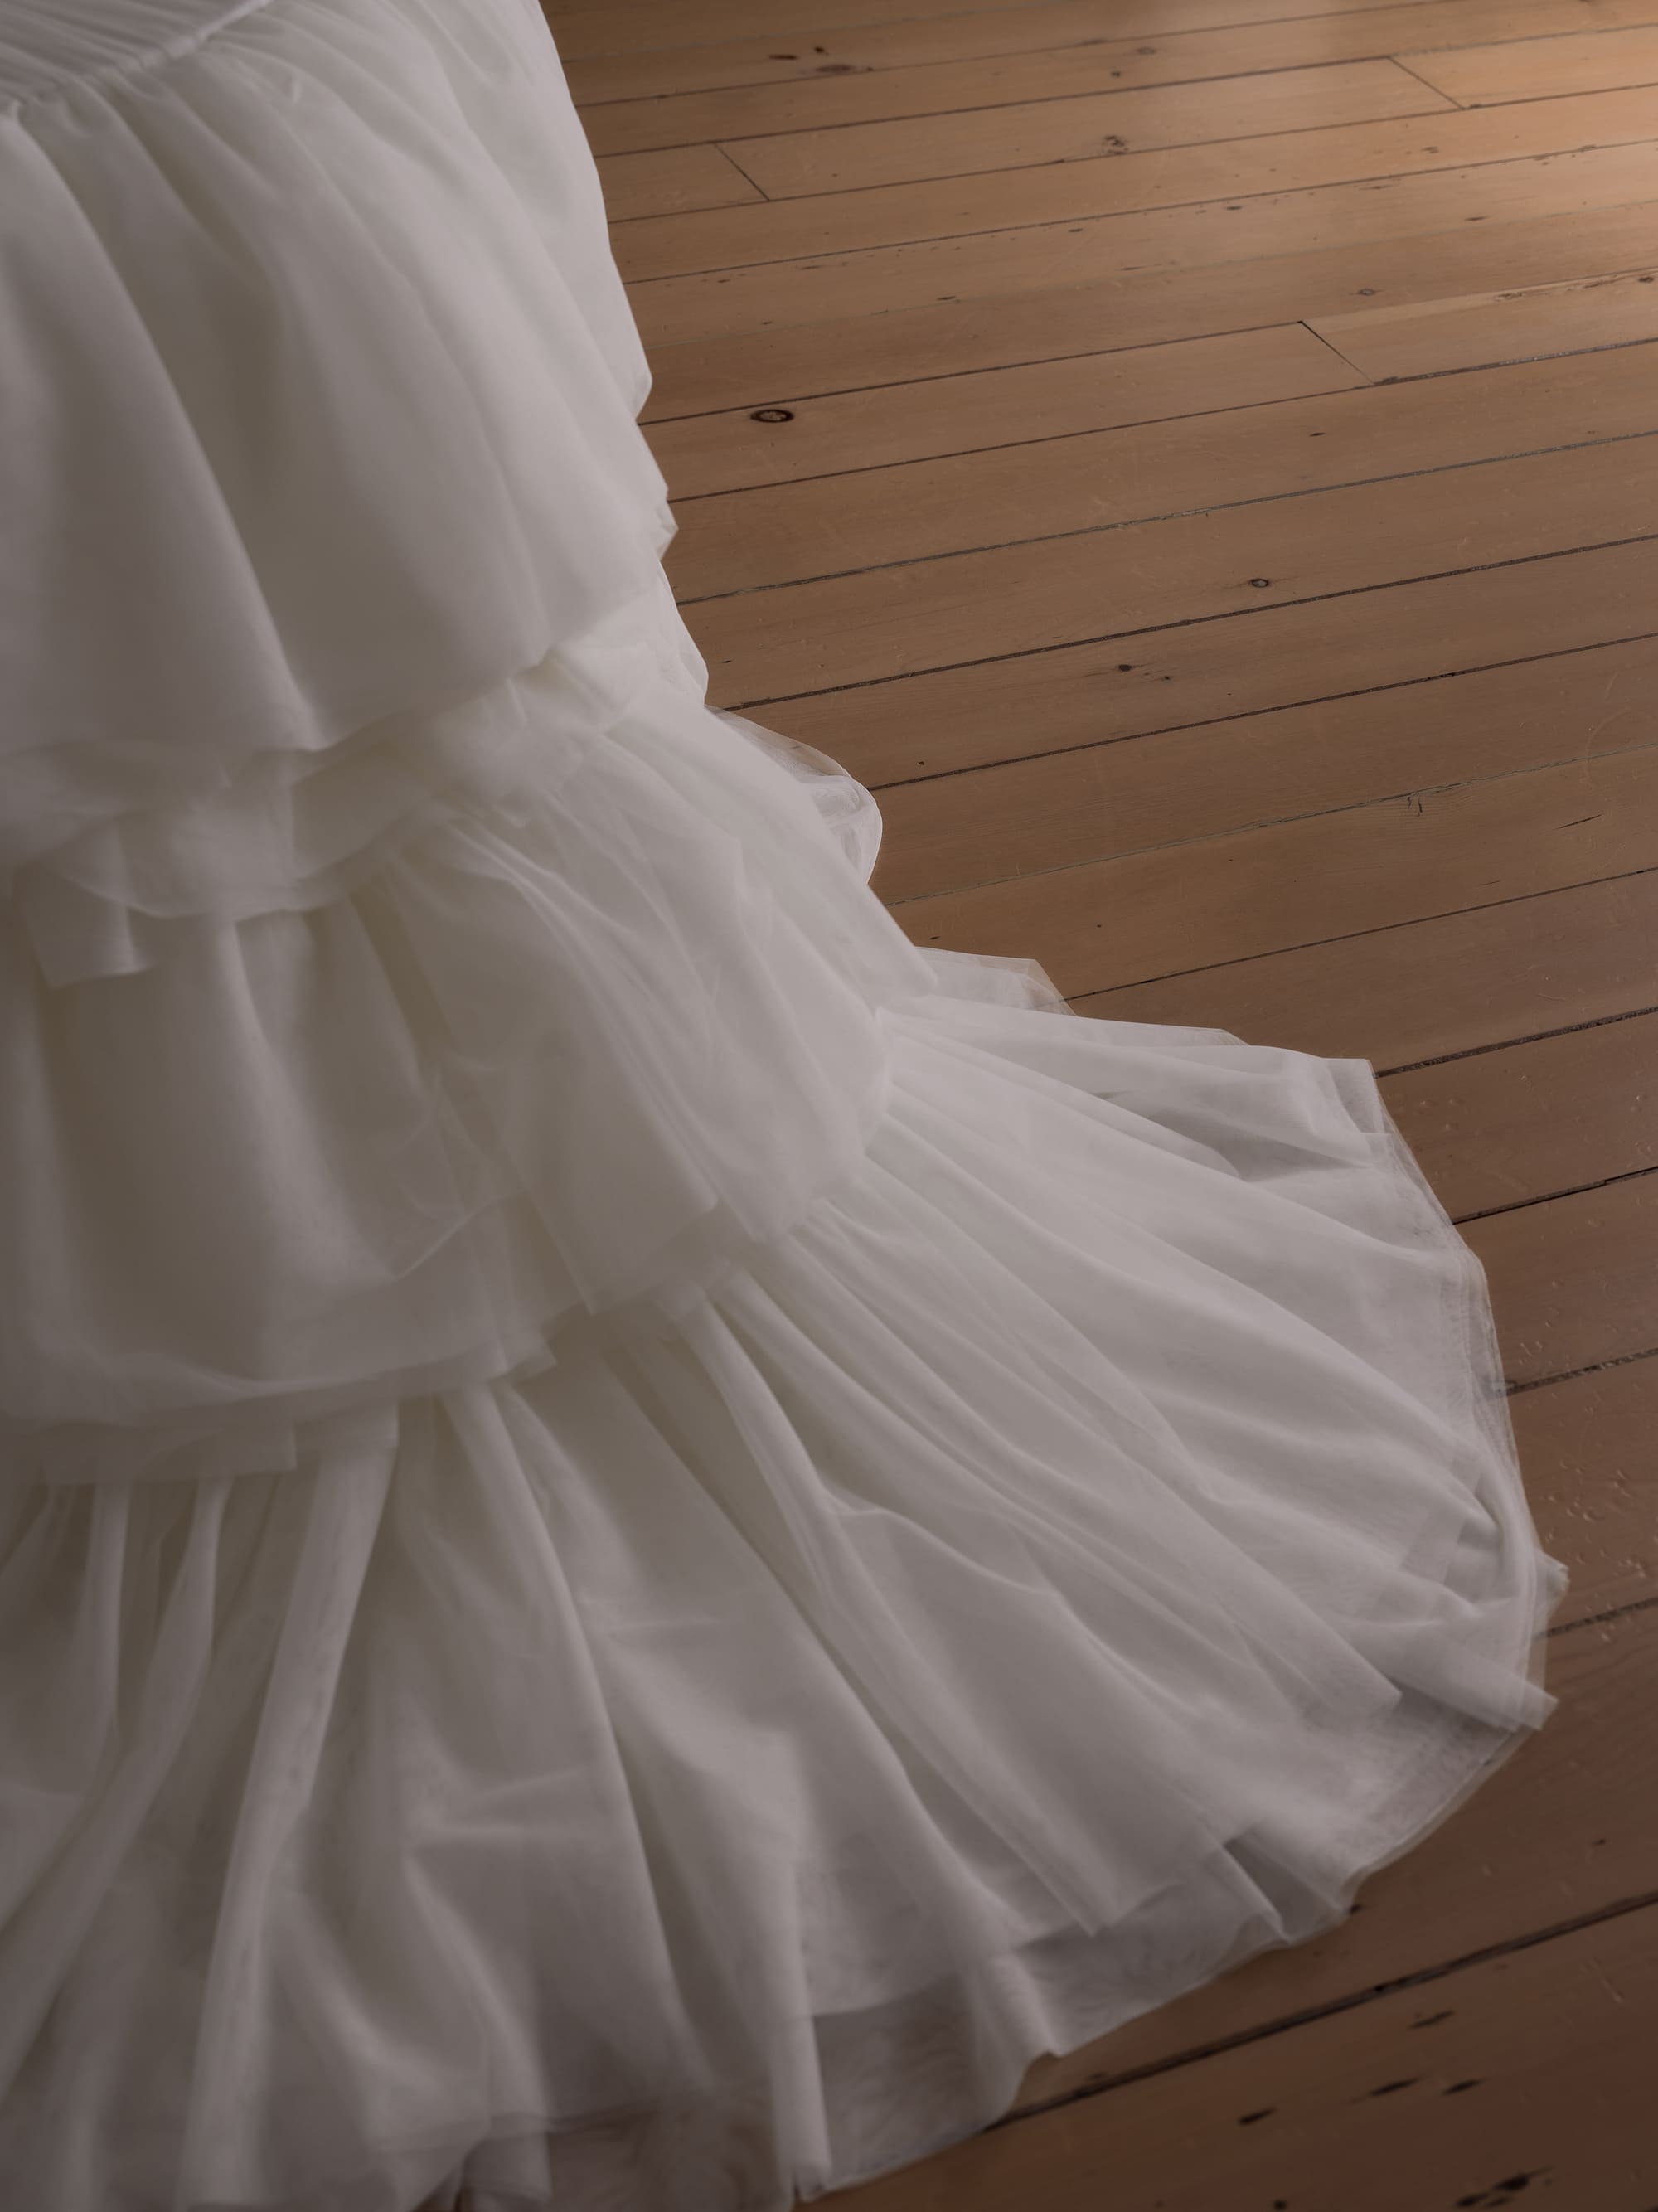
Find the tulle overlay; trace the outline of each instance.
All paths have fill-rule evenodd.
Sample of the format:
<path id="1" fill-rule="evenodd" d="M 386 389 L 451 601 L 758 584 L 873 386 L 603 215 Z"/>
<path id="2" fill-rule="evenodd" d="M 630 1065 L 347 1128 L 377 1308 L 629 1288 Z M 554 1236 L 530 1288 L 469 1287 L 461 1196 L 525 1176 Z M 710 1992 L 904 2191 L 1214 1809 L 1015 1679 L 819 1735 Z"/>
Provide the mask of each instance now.
<path id="1" fill-rule="evenodd" d="M 1369 1069 L 1187 1030 L 1078 1019 L 1036 964 L 914 947 L 867 886 L 881 826 L 871 794 L 824 757 L 702 704 L 703 673 L 657 568 L 666 510 L 631 415 L 644 388 L 586 155 L 544 34 L 519 0 L 286 0 L 226 10 L 145 0 L 142 53 L 106 39 L 100 0 L 40 13 L 14 0 L 0 142 L 23 404 L 107 433 L 97 531 L 47 467 L 3 530 L 57 529 L 85 647 L 24 623 L 4 935 L 5 1476 L 0 1486 L 0 2177 L 38 2212 L 764 2212 L 920 2155 L 1005 2110 L 1026 2066 L 1343 1912 L 1357 1881 L 1442 1818 L 1548 1709 L 1535 1643 L 1563 1578 L 1538 1547 L 1515 1468 L 1482 1277 L 1389 1124 Z M 120 434 L 95 388 L 131 368 Z"/>

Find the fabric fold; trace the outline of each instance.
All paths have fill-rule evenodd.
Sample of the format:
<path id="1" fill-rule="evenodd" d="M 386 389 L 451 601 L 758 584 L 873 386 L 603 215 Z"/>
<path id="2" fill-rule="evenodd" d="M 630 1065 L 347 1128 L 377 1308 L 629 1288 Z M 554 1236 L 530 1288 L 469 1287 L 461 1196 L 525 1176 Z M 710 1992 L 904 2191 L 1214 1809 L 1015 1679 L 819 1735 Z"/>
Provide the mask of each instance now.
<path id="1" fill-rule="evenodd" d="M 209 11 L 174 3 L 179 28 L 212 14 L 211 34 L 79 77 L 76 15 L 41 10 L 28 56 L 0 54 L 0 405 L 9 480 L 0 530 L 7 684 L 0 866 L 9 872 L 127 810 L 212 795 L 267 753 L 316 753 L 392 714 L 453 705 L 531 667 L 652 583 L 670 526 L 660 477 L 632 420 L 646 389 L 643 359 L 606 249 L 599 191 L 544 29 L 522 0 L 482 0 L 460 20 L 436 0 L 292 0 L 246 10 Z M 64 608 L 76 610 L 73 648 L 64 647 Z"/>
<path id="2" fill-rule="evenodd" d="M 770 2212 L 920 2156 L 998 2117 L 1039 2051 L 1070 2049 L 1252 1954 L 1332 1924 L 1363 1875 L 1433 1828 L 1549 1711 L 1538 1638 L 1563 1583 L 1527 1512 L 1482 1274 L 1391 1126 L 1370 1069 L 1195 1030 L 1079 1018 L 1036 961 L 915 946 L 870 888 L 879 808 L 833 758 L 705 704 L 707 675 L 663 579 L 664 487 L 633 421 L 646 385 L 587 149 L 532 0 L 6 0 L 0 27 L 0 398 L 16 492 L 0 516 L 9 714 L 0 768 L 0 2197 L 58 2212 Z"/>
<path id="3" fill-rule="evenodd" d="M 1353 1079 L 1206 1035 L 1078 1024 L 1091 1091 L 1039 1073 L 1048 1013 L 981 1004 L 893 1018 L 894 1091 L 862 1170 L 665 1327 L 522 1376 L 400 1401 L 389 1429 L 303 1434 L 288 1472 L 10 1493 L 1 1595 L 52 1687 L 33 1765 L 11 1751 L 0 1776 L 119 1873 L 88 1921 L 65 1915 L 51 1881 L 24 1889 L 0 1948 L 0 1991 L 20 1958 L 54 2002 L 0 2112 L 0 2170 L 28 2170 L 46 2204 L 84 2203 L 51 2115 L 74 2100 L 76 2170 L 165 2178 L 188 2205 L 449 2202 L 446 2189 L 577 2209 L 771 2207 L 908 2160 L 994 2117 L 1037 2049 L 1072 2047 L 1259 1949 L 1330 1925 L 1364 1872 L 1420 1838 L 1548 1711 L 1537 1638 L 1561 1584 L 1524 1522 L 1497 1374 L 1451 1348 L 1479 1332 L 1481 1280 Z M 112 1741 L 133 1702 L 190 1722 L 157 1747 L 137 1856 L 118 1768 L 38 1790 L 74 1702 L 76 1741 Z M 1283 1102 L 1271 1146 L 1236 1138 L 1223 1212 L 1212 1149 L 1226 1089 Z M 70 1593 L 93 1591 L 117 1664 L 94 1668 Z M 207 1638 L 180 1703 L 162 1624 Z M 1149 1152 L 1133 1125 L 1155 1115 L 1169 1139 Z M 1330 1297 L 1345 1271 L 1372 1299 Z"/>

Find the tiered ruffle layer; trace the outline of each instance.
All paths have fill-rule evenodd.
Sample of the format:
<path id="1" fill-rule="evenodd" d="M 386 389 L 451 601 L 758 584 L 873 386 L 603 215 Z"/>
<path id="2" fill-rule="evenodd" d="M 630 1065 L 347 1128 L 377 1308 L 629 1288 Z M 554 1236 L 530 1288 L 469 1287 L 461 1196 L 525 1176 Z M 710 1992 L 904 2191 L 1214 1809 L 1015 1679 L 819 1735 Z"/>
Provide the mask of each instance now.
<path id="1" fill-rule="evenodd" d="M 1479 1273 L 1390 1128 L 1368 1070 L 1200 1033 L 1077 1019 L 1033 962 L 921 951 L 867 889 L 880 823 L 869 793 L 819 755 L 714 713 L 656 564 L 666 520 L 631 413 L 643 387 L 586 156 L 539 24 L 514 0 L 282 0 L 226 12 L 148 0 L 145 52 L 110 47 L 93 0 L 0 49 L 18 249 L 9 266 L 29 465 L 13 524 L 58 583 L 26 617 L 0 982 L 6 1337 L 0 1525 L 0 2177 L 40 2212 L 402 2212 L 468 2191 L 475 2212 L 762 2212 L 919 2155 L 1003 2110 L 1025 2065 L 1339 1914 L 1358 1876 L 1431 1826 L 1547 1711 L 1533 1641 L 1560 1585 L 1525 1511 Z"/>

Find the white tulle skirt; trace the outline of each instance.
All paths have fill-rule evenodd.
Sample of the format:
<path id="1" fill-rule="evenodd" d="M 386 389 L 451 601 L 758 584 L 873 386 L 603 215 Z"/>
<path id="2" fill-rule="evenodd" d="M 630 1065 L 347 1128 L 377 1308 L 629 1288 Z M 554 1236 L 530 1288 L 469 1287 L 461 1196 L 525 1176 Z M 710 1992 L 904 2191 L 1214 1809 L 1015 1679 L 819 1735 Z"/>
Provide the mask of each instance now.
<path id="1" fill-rule="evenodd" d="M 35 682 L 79 685 L 64 744 L 24 744 L 1 971 L 4 1468 L 0 1511 L 0 2179 L 33 2212 L 767 2212 L 924 2154 L 1004 2111 L 1025 2067 L 1343 1913 L 1357 1880 L 1439 1821 L 1548 1710 L 1535 1641 L 1562 1585 L 1526 1511 L 1480 1273 L 1390 1126 L 1367 1066 L 1072 1013 L 1036 964 L 916 948 L 868 887 L 880 826 L 871 795 L 823 757 L 704 707 L 702 672 L 653 562 L 665 528 L 632 428 L 628 346 L 550 50 L 514 0 L 482 0 L 459 43 L 423 0 L 270 0 L 85 98 L 185 161 L 271 113 L 296 143 L 328 94 L 400 159 L 439 76 L 477 127 L 528 147 L 532 113 L 562 150 L 579 254 L 486 222 L 467 265 L 503 254 L 502 301 L 575 266 L 555 373 L 616 528 L 492 478 L 489 521 L 552 536 L 580 589 L 520 593 L 521 637 L 459 592 L 414 670 L 245 577 L 305 685 L 221 664 L 178 752 L 106 661 Z M 31 113 L 27 154 L 91 207 L 86 116 Z M 356 511 L 393 532 L 407 475 L 363 472 Z M 376 66 L 330 61 L 332 15 Z"/>

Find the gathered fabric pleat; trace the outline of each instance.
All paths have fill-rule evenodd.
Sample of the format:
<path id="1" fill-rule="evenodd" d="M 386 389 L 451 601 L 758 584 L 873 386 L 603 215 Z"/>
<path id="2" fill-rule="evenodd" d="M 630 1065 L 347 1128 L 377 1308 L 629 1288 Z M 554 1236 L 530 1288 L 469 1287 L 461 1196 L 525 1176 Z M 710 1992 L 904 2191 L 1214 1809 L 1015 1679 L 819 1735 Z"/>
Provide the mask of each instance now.
<path id="1" fill-rule="evenodd" d="M 706 674 L 663 580 L 664 488 L 634 421 L 646 384 L 586 144 L 530 0 L 0 0 L 0 598 L 9 700 L 0 764 L 0 2197 L 62 2212 L 775 2212 L 958 2139 L 1005 2110 L 1026 2067 L 1343 1914 L 1360 1879 L 1439 1823 L 1550 1710 L 1537 1639 L 1562 1587 L 1526 1509 L 1482 1275 L 1388 1121 L 1370 1069 L 1197 1030 L 1078 1018 L 1035 961 L 914 945 L 869 887 L 882 827 L 872 794 L 824 755 L 705 704 Z"/>

